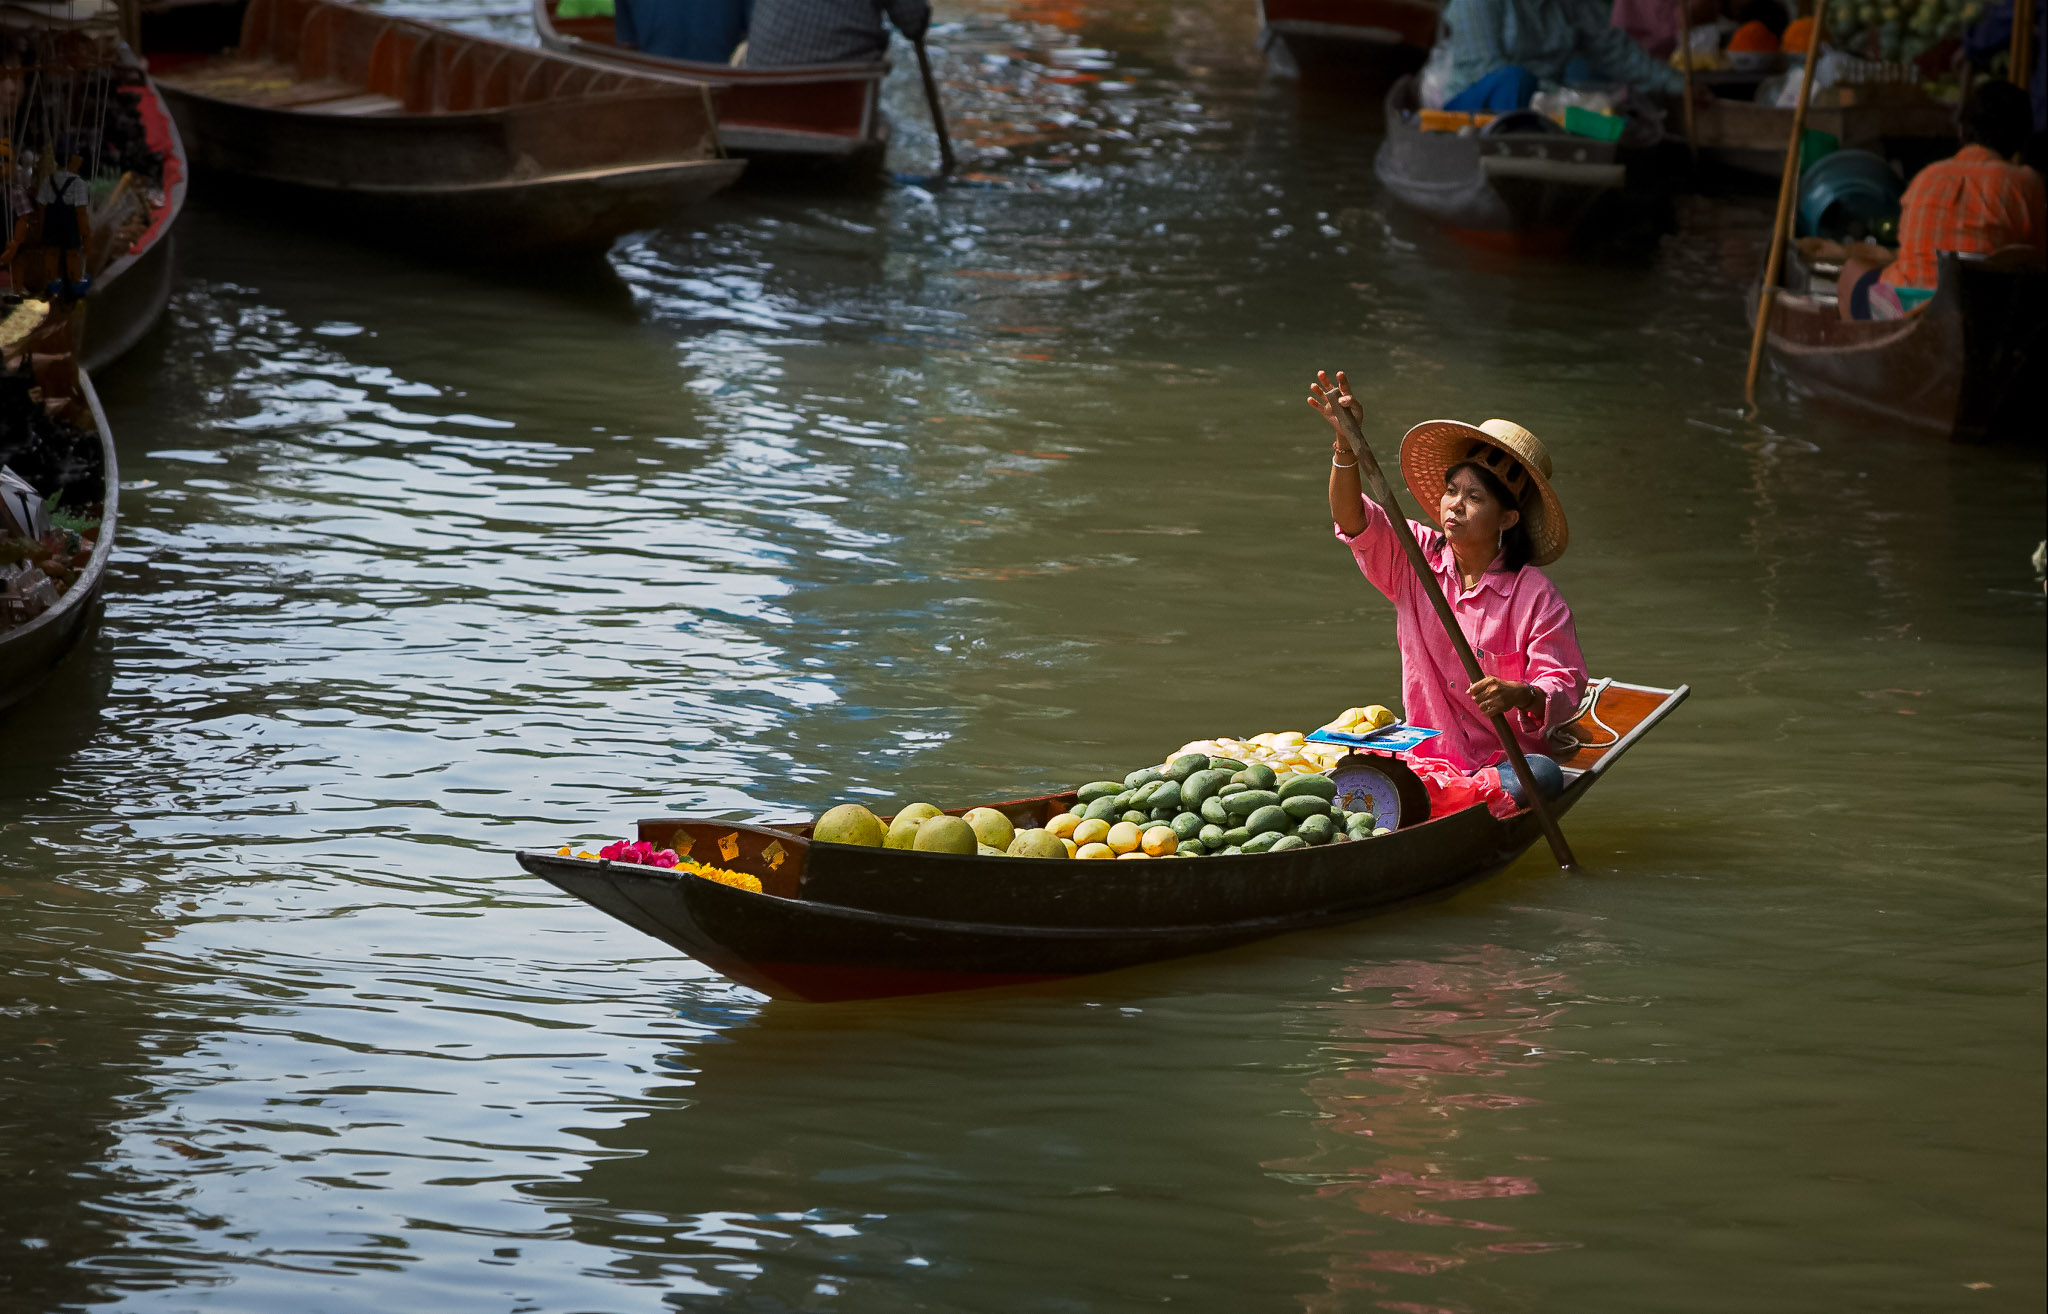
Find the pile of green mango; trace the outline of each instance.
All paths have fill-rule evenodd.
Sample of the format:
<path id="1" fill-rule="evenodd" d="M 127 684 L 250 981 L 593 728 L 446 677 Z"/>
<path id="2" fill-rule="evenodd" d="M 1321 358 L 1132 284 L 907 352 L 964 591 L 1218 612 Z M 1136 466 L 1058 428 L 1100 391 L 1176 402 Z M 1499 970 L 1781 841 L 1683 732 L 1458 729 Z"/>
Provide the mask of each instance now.
<path id="1" fill-rule="evenodd" d="M 1278 775 L 1268 766 L 1190 753 L 1177 758 L 1163 768 L 1142 768 L 1118 781 L 1098 781 L 1081 786 L 1072 811 L 1083 820 L 1129 821 L 1142 827 L 1169 824 L 1180 843 L 1176 855 L 1193 857 L 1281 851 L 1364 839 L 1387 832 L 1370 812 L 1346 812 L 1336 801 L 1336 784 L 1324 774 Z"/>

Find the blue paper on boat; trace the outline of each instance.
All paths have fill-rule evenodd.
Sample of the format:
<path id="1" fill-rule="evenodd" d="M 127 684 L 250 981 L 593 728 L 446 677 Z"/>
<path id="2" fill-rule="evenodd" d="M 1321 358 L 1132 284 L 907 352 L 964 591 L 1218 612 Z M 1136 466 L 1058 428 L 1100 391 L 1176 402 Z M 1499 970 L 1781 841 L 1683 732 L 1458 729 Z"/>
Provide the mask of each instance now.
<path id="1" fill-rule="evenodd" d="M 1392 753 L 1406 752 L 1441 734 L 1441 730 L 1399 723 L 1372 732 L 1360 734 L 1319 729 L 1305 736 L 1308 741 Z"/>

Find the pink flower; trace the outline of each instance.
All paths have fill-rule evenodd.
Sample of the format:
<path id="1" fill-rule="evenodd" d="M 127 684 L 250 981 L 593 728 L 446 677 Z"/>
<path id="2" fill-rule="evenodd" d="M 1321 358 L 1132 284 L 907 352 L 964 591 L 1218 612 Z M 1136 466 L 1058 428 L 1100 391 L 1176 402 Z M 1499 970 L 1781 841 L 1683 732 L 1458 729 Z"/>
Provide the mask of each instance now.
<path id="1" fill-rule="evenodd" d="M 664 869 L 672 869 L 676 866 L 675 856 L 671 853 L 666 852 L 656 855 L 651 861 L 651 865 Z"/>
<path id="2" fill-rule="evenodd" d="M 603 846 L 599 851 L 599 858 L 607 860 L 618 860 L 625 846 L 623 840 Z"/>

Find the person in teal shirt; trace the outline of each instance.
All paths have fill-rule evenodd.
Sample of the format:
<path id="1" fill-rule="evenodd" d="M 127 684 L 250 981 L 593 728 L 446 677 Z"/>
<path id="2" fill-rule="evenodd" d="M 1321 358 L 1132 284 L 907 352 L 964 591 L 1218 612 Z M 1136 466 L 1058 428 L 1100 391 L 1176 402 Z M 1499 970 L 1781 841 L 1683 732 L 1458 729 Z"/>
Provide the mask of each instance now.
<path id="1" fill-rule="evenodd" d="M 664 57 L 700 62 L 726 63 L 748 34 L 751 0 L 616 0 L 614 11 L 615 38 L 621 46 Z"/>
<path id="2" fill-rule="evenodd" d="M 1450 51 L 1447 109 L 1502 112 L 1526 107 L 1541 82 L 1567 83 L 1600 80 L 1624 83 L 1636 94 L 1679 95 L 1683 90 L 1683 76 L 1668 64 L 1651 58 L 1623 29 L 1611 25 L 1609 7 L 1598 0 L 1449 0 L 1441 14 L 1438 41 Z"/>

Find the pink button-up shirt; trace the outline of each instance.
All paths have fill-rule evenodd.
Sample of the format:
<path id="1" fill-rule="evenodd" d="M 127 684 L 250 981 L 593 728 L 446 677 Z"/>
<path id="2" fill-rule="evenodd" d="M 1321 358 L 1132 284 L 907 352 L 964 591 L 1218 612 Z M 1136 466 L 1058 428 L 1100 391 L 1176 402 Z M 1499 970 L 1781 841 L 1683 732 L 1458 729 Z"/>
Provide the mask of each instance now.
<path id="1" fill-rule="evenodd" d="M 1588 682 L 1572 615 L 1552 581 L 1533 565 L 1514 572 L 1491 569 L 1472 590 L 1464 589 L 1446 536 L 1433 527 L 1409 520 L 1406 528 L 1419 541 L 1485 674 L 1538 687 L 1546 696 L 1541 717 L 1517 709 L 1506 714 L 1508 723 L 1526 753 L 1548 753 L 1547 733 L 1574 718 Z M 1468 774 L 1505 757 L 1490 723 L 1466 694 L 1470 682 L 1384 511 L 1368 498 L 1362 500 L 1367 526 L 1356 536 L 1337 535 L 1352 551 L 1367 579 L 1394 603 L 1403 668 L 1402 699 L 1407 722 L 1444 731 L 1414 751 L 1418 755 L 1444 759 Z"/>

